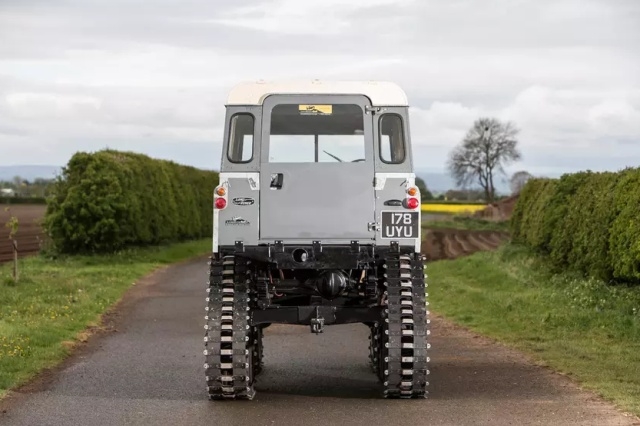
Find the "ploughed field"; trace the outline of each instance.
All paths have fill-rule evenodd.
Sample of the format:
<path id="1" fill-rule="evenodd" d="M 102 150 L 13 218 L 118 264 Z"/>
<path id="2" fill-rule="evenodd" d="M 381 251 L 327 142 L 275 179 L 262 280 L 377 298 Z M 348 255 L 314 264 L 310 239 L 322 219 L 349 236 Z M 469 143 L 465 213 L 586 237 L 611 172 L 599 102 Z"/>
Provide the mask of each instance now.
<path id="1" fill-rule="evenodd" d="M 507 241 L 509 234 L 506 232 L 502 232 L 490 230 L 437 229 L 423 229 L 424 234 L 422 245 L 422 251 L 426 256 L 428 261 L 433 261 L 445 259 L 454 259 L 458 257 L 468 255 L 479 251 L 496 249 L 500 245 Z"/>
<path id="2" fill-rule="evenodd" d="M 19 258 L 29 255 L 37 253 L 45 236 L 44 235 L 40 222 L 44 216 L 46 209 L 46 205 L 16 204 L 0 204 L 0 263 L 12 260 L 13 256 L 12 244 L 9 239 L 10 229 L 5 226 L 11 216 L 15 216 L 18 220 L 18 230 L 15 236 L 18 243 Z M 11 208 L 9 212 L 5 211 L 7 207 Z"/>

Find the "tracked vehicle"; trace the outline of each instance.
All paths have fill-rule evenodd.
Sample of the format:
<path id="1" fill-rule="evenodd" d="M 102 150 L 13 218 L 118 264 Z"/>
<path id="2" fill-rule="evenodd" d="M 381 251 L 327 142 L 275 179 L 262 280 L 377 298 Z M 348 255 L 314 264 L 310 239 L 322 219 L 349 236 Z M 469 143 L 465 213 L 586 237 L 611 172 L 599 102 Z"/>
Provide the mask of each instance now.
<path id="1" fill-rule="evenodd" d="M 428 392 L 428 327 L 424 257 L 421 253 L 421 230 L 420 193 L 414 182 L 407 99 L 401 88 L 389 82 L 275 82 L 241 83 L 228 94 L 219 185 L 213 190 L 213 242 L 206 301 L 204 367 L 209 399 L 253 399 L 255 392 L 254 384 L 263 367 L 263 330 L 271 324 L 308 324 L 312 333 L 322 333 L 326 326 L 359 322 L 369 328 L 369 359 L 373 372 L 378 376 L 382 396 L 389 398 L 425 398 Z"/>

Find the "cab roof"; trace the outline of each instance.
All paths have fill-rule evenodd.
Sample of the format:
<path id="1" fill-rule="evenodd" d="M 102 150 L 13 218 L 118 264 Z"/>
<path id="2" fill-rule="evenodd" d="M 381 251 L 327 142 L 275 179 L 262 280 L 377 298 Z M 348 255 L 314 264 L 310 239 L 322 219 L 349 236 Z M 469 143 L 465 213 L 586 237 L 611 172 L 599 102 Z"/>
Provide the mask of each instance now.
<path id="1" fill-rule="evenodd" d="M 261 105 L 266 97 L 273 94 L 352 94 L 368 96 L 373 106 L 408 106 L 408 101 L 405 93 L 396 83 L 384 81 L 335 81 L 305 80 L 303 81 L 269 81 L 242 82 L 233 87 L 227 97 L 226 105 Z"/>

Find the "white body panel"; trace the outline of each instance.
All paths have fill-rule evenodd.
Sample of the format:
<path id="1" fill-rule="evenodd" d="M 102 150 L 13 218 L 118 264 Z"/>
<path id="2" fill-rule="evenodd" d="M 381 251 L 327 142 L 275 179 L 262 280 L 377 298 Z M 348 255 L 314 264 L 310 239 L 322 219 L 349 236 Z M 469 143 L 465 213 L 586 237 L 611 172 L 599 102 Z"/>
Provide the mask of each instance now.
<path id="1" fill-rule="evenodd" d="M 374 81 L 326 81 L 312 80 L 307 81 L 267 82 L 247 82 L 238 84 L 232 88 L 227 98 L 226 105 L 261 105 L 266 97 L 273 94 L 340 94 L 363 95 L 369 98 L 373 106 L 409 106 L 406 94 L 399 86 L 392 82 Z"/>

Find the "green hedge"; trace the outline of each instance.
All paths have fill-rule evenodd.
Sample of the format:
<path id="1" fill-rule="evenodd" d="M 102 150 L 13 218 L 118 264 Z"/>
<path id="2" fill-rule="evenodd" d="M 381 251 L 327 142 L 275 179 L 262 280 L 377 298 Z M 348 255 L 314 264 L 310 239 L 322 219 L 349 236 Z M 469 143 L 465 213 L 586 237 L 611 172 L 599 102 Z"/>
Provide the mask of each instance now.
<path id="1" fill-rule="evenodd" d="M 46 199 L 42 197 L 15 197 L 0 197 L 0 204 L 36 204 L 41 205 L 46 204 Z"/>
<path id="2" fill-rule="evenodd" d="M 640 169 L 629 168 L 618 172 L 593 172 L 589 171 L 564 175 L 558 179 L 532 179 L 524 187 L 514 209 L 510 225 L 513 241 L 526 245 L 549 256 L 555 266 L 563 269 L 567 268 L 610 281 L 640 283 Z"/>
<path id="3" fill-rule="evenodd" d="M 169 161 L 153 159 L 141 154 L 108 150 L 93 153 L 76 152 L 52 187 L 52 195 L 49 199 L 44 224 L 57 250 L 68 253 L 112 252 L 128 246 L 141 246 L 204 237 L 212 234 L 212 207 L 213 189 L 219 182 L 217 173 L 180 165 Z"/>

